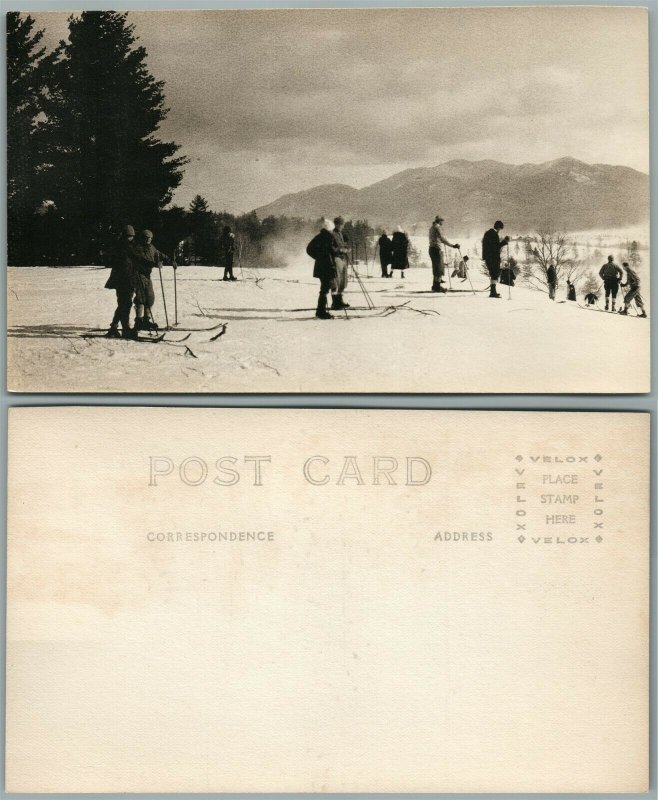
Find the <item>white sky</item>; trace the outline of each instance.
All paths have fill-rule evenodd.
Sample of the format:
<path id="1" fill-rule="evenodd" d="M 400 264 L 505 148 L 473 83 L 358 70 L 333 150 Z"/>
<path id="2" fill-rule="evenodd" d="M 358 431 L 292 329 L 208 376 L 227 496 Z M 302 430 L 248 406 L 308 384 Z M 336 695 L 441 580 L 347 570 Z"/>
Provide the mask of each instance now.
<path id="1" fill-rule="evenodd" d="M 148 55 L 149 68 L 157 80 L 164 80 L 169 116 L 160 134 L 179 143 L 191 161 L 174 201 L 186 206 L 195 193 L 205 196 L 214 210 L 245 211 L 292 192 L 323 183 L 344 183 L 361 187 L 408 167 L 427 166 L 455 158 L 496 160 L 513 163 L 538 162 L 569 155 L 586 161 L 622 164 L 648 172 L 648 75 L 647 12 L 641 8 L 554 7 L 236 11 L 131 11 L 129 16 Z M 67 34 L 66 12 L 32 13 L 52 45 Z"/>

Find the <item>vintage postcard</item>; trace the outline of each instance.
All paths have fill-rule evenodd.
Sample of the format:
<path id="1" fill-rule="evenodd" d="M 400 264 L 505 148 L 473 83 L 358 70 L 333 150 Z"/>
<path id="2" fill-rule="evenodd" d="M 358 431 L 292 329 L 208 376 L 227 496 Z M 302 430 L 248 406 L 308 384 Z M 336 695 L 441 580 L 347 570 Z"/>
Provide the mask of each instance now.
<path id="1" fill-rule="evenodd" d="M 649 414 L 601 413 L 95 408 L 13 408 L 10 413 L 6 787 L 9 792 L 585 792 L 644 792 L 648 784 Z"/>
<path id="2" fill-rule="evenodd" d="M 650 391 L 650 342 L 648 9 L 604 6 L 245 10 L 12 11 L 7 14 L 8 124 L 8 384 L 12 392 L 330 393 L 642 393 Z"/>

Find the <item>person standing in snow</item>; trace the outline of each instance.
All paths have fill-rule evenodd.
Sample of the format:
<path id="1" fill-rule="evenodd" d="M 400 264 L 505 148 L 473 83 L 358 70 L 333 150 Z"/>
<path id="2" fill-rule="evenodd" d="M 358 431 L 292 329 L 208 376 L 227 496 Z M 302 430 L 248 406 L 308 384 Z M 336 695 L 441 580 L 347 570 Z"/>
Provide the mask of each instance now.
<path id="1" fill-rule="evenodd" d="M 112 250 L 110 256 L 111 273 L 105 285 L 106 289 L 114 289 L 116 293 L 117 306 L 111 324 L 107 333 L 107 338 L 135 338 L 135 334 L 130 327 L 130 313 L 133 300 L 134 288 L 134 256 L 133 245 L 135 234 L 133 225 L 126 225 L 123 229 L 121 237 Z M 118 329 L 119 322 L 121 326 L 121 335 Z"/>
<path id="2" fill-rule="evenodd" d="M 338 216 L 333 220 L 334 226 L 332 235 L 334 240 L 335 256 L 335 279 L 332 289 L 332 310 L 341 310 L 350 308 L 349 304 L 344 301 L 343 294 L 346 288 L 348 281 L 349 246 L 347 238 L 343 232 L 345 221 L 342 216 Z"/>
<path id="3" fill-rule="evenodd" d="M 577 301 L 575 285 L 567 278 L 567 301 Z"/>
<path id="4" fill-rule="evenodd" d="M 391 270 L 401 270 L 401 278 L 405 277 L 404 272 L 409 266 L 408 254 L 409 250 L 410 242 L 407 234 L 403 231 L 402 227 L 398 225 L 392 237 L 392 255 Z"/>
<path id="5" fill-rule="evenodd" d="M 613 255 L 609 255 L 607 262 L 600 268 L 599 275 L 603 280 L 605 291 L 605 310 L 609 310 L 609 298 L 612 297 L 611 308 L 614 311 L 620 281 L 623 277 L 623 273 L 620 267 L 614 263 Z"/>
<path id="6" fill-rule="evenodd" d="M 456 249 L 459 248 L 459 244 L 452 244 L 445 238 L 441 227 L 444 220 L 440 215 L 437 215 L 429 230 L 429 253 L 432 265 L 433 278 L 432 291 L 437 292 L 447 292 L 446 288 L 442 286 L 445 267 L 443 252 L 441 246 L 442 244 Z"/>
<path id="7" fill-rule="evenodd" d="M 392 244 L 387 234 L 386 230 L 382 230 L 382 234 L 378 240 L 379 254 L 381 269 L 381 277 L 387 278 L 392 277 L 392 272 L 388 272 L 388 268 L 391 264 L 392 258 Z"/>
<path id="8" fill-rule="evenodd" d="M 153 318 L 152 309 L 155 299 L 153 284 L 151 278 L 152 267 L 160 267 L 166 258 L 152 243 L 153 233 L 145 228 L 140 234 L 134 248 L 138 258 L 135 265 L 134 279 L 135 295 L 134 301 L 136 312 L 135 331 L 144 330 L 157 330 L 157 326 Z"/>
<path id="9" fill-rule="evenodd" d="M 224 268 L 224 275 L 222 280 L 227 281 L 236 281 L 237 279 L 233 274 L 233 265 L 235 249 L 235 238 L 229 225 L 225 225 L 222 231 L 219 244 L 220 256 L 220 263 Z"/>
<path id="10" fill-rule="evenodd" d="M 623 262 L 623 266 L 626 272 L 626 283 L 621 284 L 622 288 L 628 286 L 629 290 L 624 297 L 624 307 L 620 314 L 626 315 L 631 302 L 634 300 L 637 306 L 641 311 L 639 317 L 646 318 L 647 316 L 644 306 L 644 303 L 639 291 L 640 287 L 640 279 L 636 272 L 631 268 L 627 262 Z"/>
<path id="11" fill-rule="evenodd" d="M 556 268 L 554 263 L 550 262 L 548 267 L 546 271 L 546 275 L 549 293 L 549 299 L 555 300 L 556 293 L 558 280 Z"/>
<path id="12" fill-rule="evenodd" d="M 497 284 L 499 279 L 501 268 L 501 250 L 509 241 L 509 236 L 506 236 L 501 240 L 498 232 L 503 229 L 504 225 L 502 221 L 497 220 L 491 228 L 485 232 L 482 241 L 482 258 L 485 263 L 490 276 L 490 297 L 495 298 L 500 298 L 501 296 L 497 291 Z"/>
<path id="13" fill-rule="evenodd" d="M 315 317 L 322 319 L 333 319 L 332 315 L 327 311 L 327 296 L 336 280 L 336 258 L 338 251 L 333 235 L 334 225 L 330 220 L 323 220 L 321 231 L 307 244 L 306 252 L 314 261 L 313 277 L 320 279 L 320 288 Z"/>

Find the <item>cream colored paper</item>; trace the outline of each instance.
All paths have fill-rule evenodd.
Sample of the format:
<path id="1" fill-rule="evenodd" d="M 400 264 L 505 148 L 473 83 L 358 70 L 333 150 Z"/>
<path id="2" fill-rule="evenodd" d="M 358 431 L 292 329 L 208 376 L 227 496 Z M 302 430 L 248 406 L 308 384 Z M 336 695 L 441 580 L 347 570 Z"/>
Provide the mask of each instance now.
<path id="1" fill-rule="evenodd" d="M 23 408 L 10 411 L 6 790 L 20 792 L 638 792 L 648 789 L 648 414 L 321 410 Z"/>

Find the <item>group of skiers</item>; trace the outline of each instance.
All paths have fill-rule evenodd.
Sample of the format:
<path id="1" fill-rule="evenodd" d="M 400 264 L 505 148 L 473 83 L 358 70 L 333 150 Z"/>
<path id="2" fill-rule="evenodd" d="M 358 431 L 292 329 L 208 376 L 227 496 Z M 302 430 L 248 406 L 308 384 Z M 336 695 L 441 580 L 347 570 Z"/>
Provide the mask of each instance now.
<path id="1" fill-rule="evenodd" d="M 153 235 L 150 230 L 144 230 L 136 237 L 135 231 L 132 225 L 126 225 L 118 242 L 110 253 L 111 269 L 105 288 L 115 290 L 117 305 L 110 327 L 106 335 L 110 338 L 126 338 L 137 339 L 139 331 L 150 331 L 158 329 L 151 311 L 154 302 L 154 293 L 151 274 L 154 267 L 160 267 L 166 258 L 152 243 Z M 135 319 L 133 328 L 130 324 L 131 307 L 135 306 Z M 119 323 L 122 329 L 119 333 Z"/>
<path id="2" fill-rule="evenodd" d="M 104 288 L 115 290 L 117 304 L 112 321 L 106 335 L 109 338 L 122 338 L 137 339 L 140 331 L 157 331 L 158 327 L 153 318 L 152 310 L 155 300 L 155 295 L 151 275 L 154 266 L 159 268 L 167 261 L 171 261 L 175 270 L 177 266 L 175 257 L 170 259 L 153 245 L 153 233 L 146 229 L 136 235 L 134 227 L 129 224 L 124 226 L 121 236 L 109 253 L 111 272 Z M 235 238 L 229 226 L 225 225 L 219 239 L 219 264 L 224 270 L 223 281 L 236 281 L 233 271 L 235 247 Z M 135 307 L 135 319 L 132 327 L 130 323 L 131 308 Z"/>
<path id="3" fill-rule="evenodd" d="M 350 308 L 342 297 L 347 283 L 348 249 L 346 238 L 343 232 L 344 219 L 338 216 L 334 221 L 324 220 L 321 231 L 308 244 L 306 252 L 314 261 L 314 276 L 320 280 L 320 289 L 315 316 L 322 319 L 330 319 L 327 296 L 331 291 L 332 299 L 331 309 L 337 310 Z M 510 256 L 503 266 L 502 251 L 510 241 L 509 235 L 500 236 L 505 224 L 497 219 L 491 228 L 485 232 L 482 241 L 482 257 L 490 279 L 489 298 L 501 298 L 498 288 L 498 283 L 513 286 L 519 270 L 515 260 Z M 442 227 L 444 218 L 437 214 L 429 230 L 429 255 L 431 260 L 433 277 L 431 291 L 443 293 L 448 291 L 445 285 L 446 259 L 444 248 L 459 249 L 461 259 L 454 266 L 450 277 L 458 277 L 463 281 L 468 279 L 468 256 L 461 256 L 460 243 L 452 243 L 445 236 Z M 619 287 L 628 287 L 621 314 L 627 314 L 630 304 L 634 301 L 641 312 L 639 316 L 647 317 L 640 291 L 640 281 L 636 272 L 625 261 L 626 283 L 621 283 L 623 272 L 614 262 L 612 254 L 600 271 L 606 295 L 605 309 L 609 309 L 609 299 L 611 295 L 613 312 Z M 402 279 L 409 264 L 410 239 L 400 225 L 390 239 L 385 229 L 377 241 L 382 277 L 391 278 L 394 270 L 400 270 Z M 555 262 L 549 262 L 546 272 L 549 299 L 555 300 L 558 283 L 558 276 Z M 567 279 L 567 300 L 576 301 L 576 286 Z M 587 303 L 596 302 L 596 294 L 585 297 Z"/>
<path id="4" fill-rule="evenodd" d="M 382 230 L 382 234 L 378 240 L 377 244 L 379 251 L 379 255 L 382 277 L 389 278 L 393 278 L 393 270 L 400 270 L 401 278 L 405 277 L 404 272 L 409 266 L 409 257 L 410 241 L 408 236 L 399 224 L 390 239 L 386 230 Z"/>
<path id="5" fill-rule="evenodd" d="M 624 276 L 622 270 L 614 261 L 613 255 L 609 255 L 606 263 L 600 268 L 599 275 L 603 281 L 603 286 L 605 293 L 605 309 L 615 311 L 616 299 L 620 287 L 629 289 L 623 297 L 624 307 L 618 312 L 624 315 L 628 313 L 629 305 L 634 301 L 641 312 L 639 316 L 645 318 L 647 317 L 640 291 L 640 278 L 628 262 L 623 262 L 623 267 L 626 273 L 626 281 L 622 282 Z M 586 301 L 591 305 L 591 301 L 586 297 Z"/>

